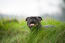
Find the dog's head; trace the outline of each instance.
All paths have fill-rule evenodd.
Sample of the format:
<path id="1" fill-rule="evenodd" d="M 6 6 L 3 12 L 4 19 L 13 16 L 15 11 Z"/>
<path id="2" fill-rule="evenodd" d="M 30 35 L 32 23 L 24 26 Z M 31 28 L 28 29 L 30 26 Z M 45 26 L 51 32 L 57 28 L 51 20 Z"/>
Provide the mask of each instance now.
<path id="1" fill-rule="evenodd" d="M 31 29 L 31 27 L 35 27 L 39 26 L 42 19 L 41 17 L 28 17 L 26 18 L 27 24 Z"/>

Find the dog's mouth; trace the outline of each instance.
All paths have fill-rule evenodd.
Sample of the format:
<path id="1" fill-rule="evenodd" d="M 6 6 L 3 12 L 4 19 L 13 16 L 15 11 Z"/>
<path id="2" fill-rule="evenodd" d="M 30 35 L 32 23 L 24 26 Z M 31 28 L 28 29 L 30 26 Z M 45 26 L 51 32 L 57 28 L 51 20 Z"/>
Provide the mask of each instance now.
<path id="1" fill-rule="evenodd" d="M 31 25 L 30 23 L 30 26 L 34 26 L 36 25 L 32 23 Z"/>
<path id="2" fill-rule="evenodd" d="M 34 22 L 30 22 L 29 26 L 30 24 L 30 27 L 35 26 L 35 23 Z"/>
<path id="3" fill-rule="evenodd" d="M 33 27 L 37 25 L 36 23 L 32 22 L 29 24 L 31 28 L 32 27 Z"/>

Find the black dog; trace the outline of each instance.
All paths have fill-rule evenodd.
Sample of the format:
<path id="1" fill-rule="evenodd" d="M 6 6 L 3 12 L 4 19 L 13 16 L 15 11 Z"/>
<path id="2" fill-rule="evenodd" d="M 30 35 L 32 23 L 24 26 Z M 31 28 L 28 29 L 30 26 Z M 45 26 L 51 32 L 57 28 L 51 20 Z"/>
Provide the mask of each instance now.
<path id="1" fill-rule="evenodd" d="M 28 27 L 32 30 L 33 26 L 34 27 L 37 29 L 41 28 L 41 27 L 45 28 L 54 27 L 56 26 L 50 25 L 46 25 L 42 26 L 41 23 L 42 18 L 40 17 L 27 17 L 26 19 Z"/>
<path id="2" fill-rule="evenodd" d="M 41 23 L 40 23 L 42 19 L 41 17 L 27 17 L 26 19 L 28 27 L 31 29 L 33 28 L 31 27 L 36 27 L 37 28 L 41 27 Z"/>

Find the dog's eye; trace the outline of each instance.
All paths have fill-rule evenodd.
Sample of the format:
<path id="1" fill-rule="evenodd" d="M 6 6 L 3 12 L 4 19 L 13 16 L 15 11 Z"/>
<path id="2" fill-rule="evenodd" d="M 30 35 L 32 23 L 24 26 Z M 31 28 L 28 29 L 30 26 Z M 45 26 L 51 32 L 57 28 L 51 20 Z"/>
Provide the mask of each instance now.
<path id="1" fill-rule="evenodd" d="M 40 17 L 38 17 L 38 20 L 41 21 L 43 19 Z"/>

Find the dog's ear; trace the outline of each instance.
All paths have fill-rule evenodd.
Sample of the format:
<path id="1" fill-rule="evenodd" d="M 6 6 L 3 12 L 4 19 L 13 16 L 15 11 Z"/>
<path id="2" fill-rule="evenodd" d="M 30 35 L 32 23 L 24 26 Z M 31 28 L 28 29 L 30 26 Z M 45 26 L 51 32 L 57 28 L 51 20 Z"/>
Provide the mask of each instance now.
<path id="1" fill-rule="evenodd" d="M 40 17 L 38 17 L 38 20 L 41 21 L 43 19 Z"/>
<path id="2" fill-rule="evenodd" d="M 26 22 L 29 18 L 28 16 L 26 19 Z"/>

